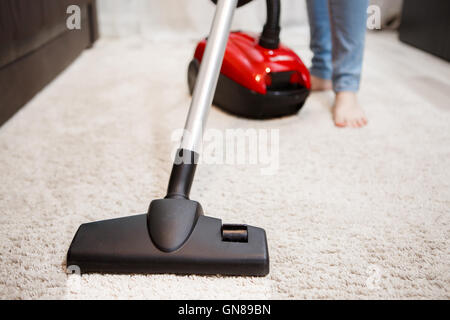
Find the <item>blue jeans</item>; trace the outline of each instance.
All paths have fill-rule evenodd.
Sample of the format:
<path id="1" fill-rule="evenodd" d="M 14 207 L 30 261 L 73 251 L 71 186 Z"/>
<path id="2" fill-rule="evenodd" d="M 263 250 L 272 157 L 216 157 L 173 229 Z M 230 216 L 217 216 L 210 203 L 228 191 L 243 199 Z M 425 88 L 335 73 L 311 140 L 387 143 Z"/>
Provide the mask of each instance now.
<path id="1" fill-rule="evenodd" d="M 330 79 L 333 83 L 333 89 L 335 92 L 346 91 L 358 92 L 362 66 L 367 14 L 368 0 L 307 0 L 308 14 L 310 25 L 311 36 L 310 47 L 314 54 L 310 71 L 312 75 L 316 76 L 323 79 Z"/>

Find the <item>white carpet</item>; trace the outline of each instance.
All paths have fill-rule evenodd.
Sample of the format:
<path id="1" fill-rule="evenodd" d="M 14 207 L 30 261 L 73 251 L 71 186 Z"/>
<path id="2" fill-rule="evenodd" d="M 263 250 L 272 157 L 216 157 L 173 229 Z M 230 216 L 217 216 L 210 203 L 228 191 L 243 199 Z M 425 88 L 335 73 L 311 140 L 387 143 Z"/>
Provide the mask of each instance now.
<path id="1" fill-rule="evenodd" d="M 358 298 L 450 298 L 449 218 L 450 206 L 450 64 L 398 42 L 394 34 L 369 34 L 360 99 L 371 121 L 365 129 L 338 129 L 333 126 L 329 110 L 332 97 L 329 93 L 313 94 L 298 116 L 265 122 L 245 121 L 212 109 L 208 124 L 212 128 L 280 128 L 280 167 L 277 176 L 262 176 L 257 166 L 199 166 L 192 192 L 192 199 L 200 200 L 207 214 L 221 218 L 226 222 L 246 223 L 266 228 L 271 260 L 271 274 L 264 278 L 252 278 L 157 275 L 141 276 L 101 275 L 65 276 L 65 253 L 80 223 L 146 212 L 150 200 L 164 195 L 170 168 L 169 152 L 173 147 L 169 138 L 173 129 L 182 127 L 189 103 L 186 81 L 186 69 L 195 45 L 191 38 L 178 43 L 173 39 L 162 39 L 159 43 L 135 40 L 101 40 L 0 129 L 0 298 L 250 298 Z M 282 38 L 309 62 L 311 54 L 307 48 L 307 37 L 301 32 L 287 30 Z"/>

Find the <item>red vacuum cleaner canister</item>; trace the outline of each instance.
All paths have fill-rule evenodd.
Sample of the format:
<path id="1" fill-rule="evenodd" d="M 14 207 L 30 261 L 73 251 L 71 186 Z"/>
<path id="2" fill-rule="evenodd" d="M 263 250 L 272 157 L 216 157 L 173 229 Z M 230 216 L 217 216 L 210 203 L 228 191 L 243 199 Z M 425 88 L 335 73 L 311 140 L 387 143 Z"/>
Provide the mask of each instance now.
<path id="1" fill-rule="evenodd" d="M 232 114 L 243 117 L 255 119 L 268 119 L 296 114 L 303 105 L 310 91 L 310 75 L 308 70 L 295 52 L 280 43 L 276 49 L 263 48 L 259 43 L 259 36 L 242 32 L 232 32 L 229 37 L 223 62 L 213 102 L 216 106 Z M 188 74 L 189 89 L 192 94 L 207 40 L 205 39 L 197 45 L 193 59 L 189 65 Z"/>

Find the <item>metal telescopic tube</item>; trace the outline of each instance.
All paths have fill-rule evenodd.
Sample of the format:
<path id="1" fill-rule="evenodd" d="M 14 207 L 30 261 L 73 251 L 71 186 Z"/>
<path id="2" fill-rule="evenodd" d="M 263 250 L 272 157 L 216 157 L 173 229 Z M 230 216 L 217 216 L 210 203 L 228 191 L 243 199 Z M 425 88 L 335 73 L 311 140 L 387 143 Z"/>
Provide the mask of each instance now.
<path id="1" fill-rule="evenodd" d="M 233 14 L 239 0 L 219 0 L 210 33 L 200 67 L 199 72 L 193 94 L 191 103 L 180 148 L 177 152 L 169 181 L 166 199 L 189 199 L 189 194 L 195 173 L 199 150 L 201 145 L 203 134 L 203 129 L 206 124 L 207 115 L 213 99 L 221 67 L 231 25 Z"/>
<path id="2" fill-rule="evenodd" d="M 234 11 L 237 5 L 237 0 L 219 0 L 217 6 L 213 22 L 203 57 L 193 93 L 192 100 L 185 126 L 185 131 L 181 143 L 181 149 L 184 149 L 199 152 L 200 147 L 203 135 L 203 128 L 205 127 L 209 109 L 212 103 L 227 43 Z"/>

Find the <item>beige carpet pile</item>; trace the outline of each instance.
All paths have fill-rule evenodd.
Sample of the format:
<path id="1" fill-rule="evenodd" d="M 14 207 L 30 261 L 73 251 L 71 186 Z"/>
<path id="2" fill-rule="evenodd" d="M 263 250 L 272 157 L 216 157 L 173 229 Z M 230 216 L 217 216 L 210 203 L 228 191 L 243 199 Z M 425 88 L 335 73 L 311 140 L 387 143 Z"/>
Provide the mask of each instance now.
<path id="1" fill-rule="evenodd" d="M 65 255 L 75 231 L 81 223 L 145 212 L 150 200 L 164 195 L 171 166 L 170 153 L 174 146 L 170 139 L 172 130 L 183 127 L 190 99 L 186 82 L 186 69 L 195 45 L 194 39 L 125 40 L 103 39 L 81 57 L 0 129 L 0 298 L 140 298 L 147 299 L 170 298 L 282 298 L 360 298 L 450 298 L 450 64 L 400 43 L 394 33 L 376 33 L 368 35 L 360 100 L 370 121 L 365 129 L 338 129 L 332 124 L 330 112 L 332 93 L 313 93 L 298 116 L 262 122 L 234 118 L 213 107 L 207 127 L 220 129 L 233 128 L 280 129 L 279 169 L 277 175 L 263 176 L 256 165 L 207 165 L 199 166 L 191 197 L 201 202 L 207 214 L 222 218 L 224 222 L 246 223 L 266 228 L 271 260 L 271 275 L 262 278 L 156 275 L 100 275 L 66 276 Z M 309 65 L 311 56 L 305 31 L 285 30 L 283 41 L 293 47 Z"/>

